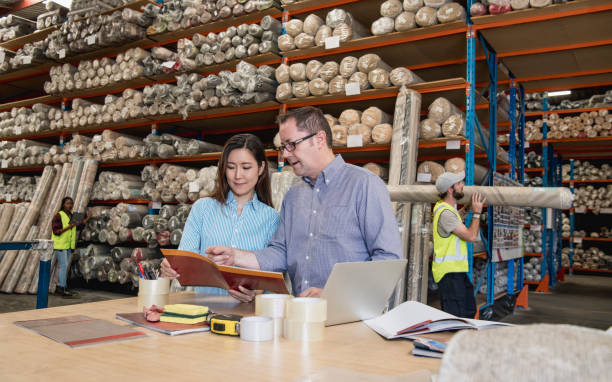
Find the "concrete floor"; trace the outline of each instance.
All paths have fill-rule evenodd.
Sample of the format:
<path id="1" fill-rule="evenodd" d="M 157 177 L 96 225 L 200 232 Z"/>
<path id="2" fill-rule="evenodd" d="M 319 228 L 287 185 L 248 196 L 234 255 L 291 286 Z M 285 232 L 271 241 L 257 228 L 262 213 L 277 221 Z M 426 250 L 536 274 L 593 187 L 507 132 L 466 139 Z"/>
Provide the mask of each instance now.
<path id="1" fill-rule="evenodd" d="M 548 294 L 529 292 L 529 310 L 515 309 L 515 313 L 502 319 L 503 322 L 519 324 L 548 323 L 570 324 L 602 329 L 606 329 L 612 326 L 612 277 L 575 275 L 566 277 L 565 282 L 557 284 Z M 83 289 L 76 289 L 79 293 L 78 297 L 68 299 L 53 295 L 49 295 L 49 307 L 83 303 L 130 297 L 129 295 L 104 291 Z M 0 313 L 34 309 L 36 304 L 36 296 L 30 295 L 0 294 Z"/>
<path id="2" fill-rule="evenodd" d="M 102 301 L 111 299 L 133 297 L 129 295 L 109 292 L 96 290 L 78 289 L 74 289 L 74 291 L 78 292 L 78 295 L 72 298 L 65 298 L 55 295 L 49 295 L 48 302 L 48 307 L 54 307 L 68 305 Z M 36 295 L 32 295 L 6 294 L 0 293 L 0 313 L 4 313 L 34 309 L 36 308 Z"/>
<path id="3" fill-rule="evenodd" d="M 556 285 L 546 294 L 530 292 L 528 300 L 529 309 L 525 310 L 517 308 L 514 314 L 505 317 L 500 321 L 517 324 L 545 323 L 562 324 L 569 324 L 601 329 L 607 329 L 612 326 L 612 277 L 602 276 L 566 275 L 565 281 Z"/>

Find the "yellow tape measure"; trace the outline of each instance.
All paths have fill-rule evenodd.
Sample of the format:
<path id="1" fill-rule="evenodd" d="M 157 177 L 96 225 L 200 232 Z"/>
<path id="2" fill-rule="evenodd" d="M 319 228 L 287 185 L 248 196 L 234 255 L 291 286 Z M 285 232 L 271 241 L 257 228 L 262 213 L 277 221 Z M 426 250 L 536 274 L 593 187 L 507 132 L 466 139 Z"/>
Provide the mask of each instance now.
<path id="1" fill-rule="evenodd" d="M 231 315 L 213 314 L 210 319 L 210 331 L 217 334 L 235 336 L 239 336 L 239 323 L 243 316 L 237 315 Z"/>

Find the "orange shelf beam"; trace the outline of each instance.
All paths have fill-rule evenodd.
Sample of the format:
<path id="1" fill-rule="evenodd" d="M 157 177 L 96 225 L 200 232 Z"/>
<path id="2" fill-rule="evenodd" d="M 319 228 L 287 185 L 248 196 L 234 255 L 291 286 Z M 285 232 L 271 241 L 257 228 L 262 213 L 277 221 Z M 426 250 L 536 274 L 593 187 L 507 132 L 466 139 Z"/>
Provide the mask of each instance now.
<path id="1" fill-rule="evenodd" d="M 587 237 L 583 237 L 582 240 L 583 241 L 605 242 L 612 242 L 612 238 L 599 238 Z M 572 240 L 573 238 L 564 237 L 563 240 L 568 241 Z"/>
<path id="2" fill-rule="evenodd" d="M 525 252 L 524 255 L 524 257 L 541 257 L 544 255 L 541 253 L 535 252 L 537 253 L 529 252 Z"/>
<path id="3" fill-rule="evenodd" d="M 575 183 L 612 183 L 612 179 L 598 180 L 594 180 L 596 179 L 592 180 L 565 180 L 562 182 L 566 184 Z"/>
<path id="4" fill-rule="evenodd" d="M 516 18 L 509 18 L 505 20 L 483 24 L 474 24 L 474 30 L 482 30 L 486 29 L 497 28 L 519 24 L 530 23 L 550 20 L 567 17 L 612 10 L 612 4 L 608 3 L 605 4 L 578 9 L 574 9 L 562 11 L 550 12 L 550 10 L 546 10 L 542 11 L 538 9 L 536 10 L 530 9 L 523 11 L 518 11 L 524 13 L 526 17 Z M 540 13 L 542 12 L 547 12 L 543 14 L 530 15 L 530 13 Z M 556 7 L 563 8 L 565 4 Z M 570 7 L 574 7 L 573 3 Z M 482 16 L 485 17 L 492 17 L 490 16 Z"/>
<path id="5" fill-rule="evenodd" d="M 595 111 L 604 110 L 612 110 L 612 106 L 606 106 L 604 107 L 589 108 L 577 109 L 570 109 L 554 110 L 550 110 L 546 112 L 542 111 L 527 112 L 526 111 L 525 116 L 541 116 L 545 114 L 550 114 L 554 113 L 559 114 L 578 113 Z"/>

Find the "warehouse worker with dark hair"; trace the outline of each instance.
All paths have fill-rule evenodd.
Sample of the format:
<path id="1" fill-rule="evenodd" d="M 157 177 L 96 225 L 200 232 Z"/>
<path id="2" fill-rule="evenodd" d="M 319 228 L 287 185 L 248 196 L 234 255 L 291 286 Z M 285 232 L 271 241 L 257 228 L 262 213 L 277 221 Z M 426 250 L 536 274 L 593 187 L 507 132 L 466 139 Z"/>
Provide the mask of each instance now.
<path id="1" fill-rule="evenodd" d="M 71 297 L 75 294 L 67 289 L 67 275 L 68 267 L 71 255 L 71 251 L 75 249 L 77 233 L 76 234 L 77 224 L 80 228 L 85 225 L 90 218 L 90 214 L 79 224 L 71 222 L 72 216 L 72 210 L 74 202 L 71 197 L 65 197 L 62 201 L 60 211 L 54 217 L 52 221 L 52 239 L 54 243 L 54 253 L 57 258 L 59 269 L 58 279 L 56 293 L 65 297 Z"/>
<path id="2" fill-rule="evenodd" d="M 292 284 L 293 292 L 296 296 L 309 297 L 319 297 L 333 267 L 337 262 L 351 262 L 396 259 L 403 254 L 398 226 L 391 205 L 389 194 L 383 181 L 377 176 L 365 169 L 347 163 L 339 156 L 333 154 L 331 129 L 321 110 L 313 107 L 304 107 L 279 116 L 280 151 L 286 162 L 291 165 L 296 175 L 301 176 L 303 181 L 293 186 L 286 195 L 282 204 L 280 223 L 267 248 L 253 252 L 219 246 L 211 247 L 206 251 L 217 264 L 238 266 L 269 271 L 288 271 Z M 244 301 L 248 301 L 251 296 L 245 296 Z"/>
<path id="3" fill-rule="evenodd" d="M 474 214 L 469 228 L 464 225 L 457 209 L 457 201 L 463 198 L 463 192 L 465 173 L 458 173 L 446 172 L 438 177 L 436 181 L 436 188 L 440 195 L 440 199 L 433 208 L 433 224 L 434 258 L 432 264 L 432 270 L 434 281 L 438 283 L 442 310 L 459 317 L 472 318 L 476 315 L 476 307 L 472 283 L 467 274 L 469 270 L 467 243 L 476 241 L 479 233 L 480 216 L 485 200 L 479 193 L 473 193 L 472 198 L 472 209 Z"/>

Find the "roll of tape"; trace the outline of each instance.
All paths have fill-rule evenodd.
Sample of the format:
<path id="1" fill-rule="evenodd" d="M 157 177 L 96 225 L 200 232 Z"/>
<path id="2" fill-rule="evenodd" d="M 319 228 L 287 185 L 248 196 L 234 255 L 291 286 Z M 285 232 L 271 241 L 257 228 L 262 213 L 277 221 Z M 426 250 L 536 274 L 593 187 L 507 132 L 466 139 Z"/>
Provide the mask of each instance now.
<path id="1" fill-rule="evenodd" d="M 243 318 L 240 321 L 240 339 L 248 341 L 268 341 L 274 339 L 274 321 L 271 317 L 252 316 Z"/>
<path id="2" fill-rule="evenodd" d="M 303 298 L 294 298 L 289 301 L 287 305 L 287 313 L 286 318 L 291 321 L 302 322 L 322 322 L 326 321 L 327 305 L 326 300 L 319 298 L 301 297 Z"/>
<path id="3" fill-rule="evenodd" d="M 324 321 L 318 322 L 306 322 L 300 321 L 284 320 L 284 337 L 290 340 L 303 341 L 321 341 L 324 337 L 324 331 L 325 325 Z"/>
<path id="4" fill-rule="evenodd" d="M 258 316 L 265 316 L 275 318 L 282 318 L 286 316 L 286 309 L 288 301 L 292 298 L 290 295 L 282 294 L 261 294 L 256 296 L 255 303 L 255 314 Z"/>

